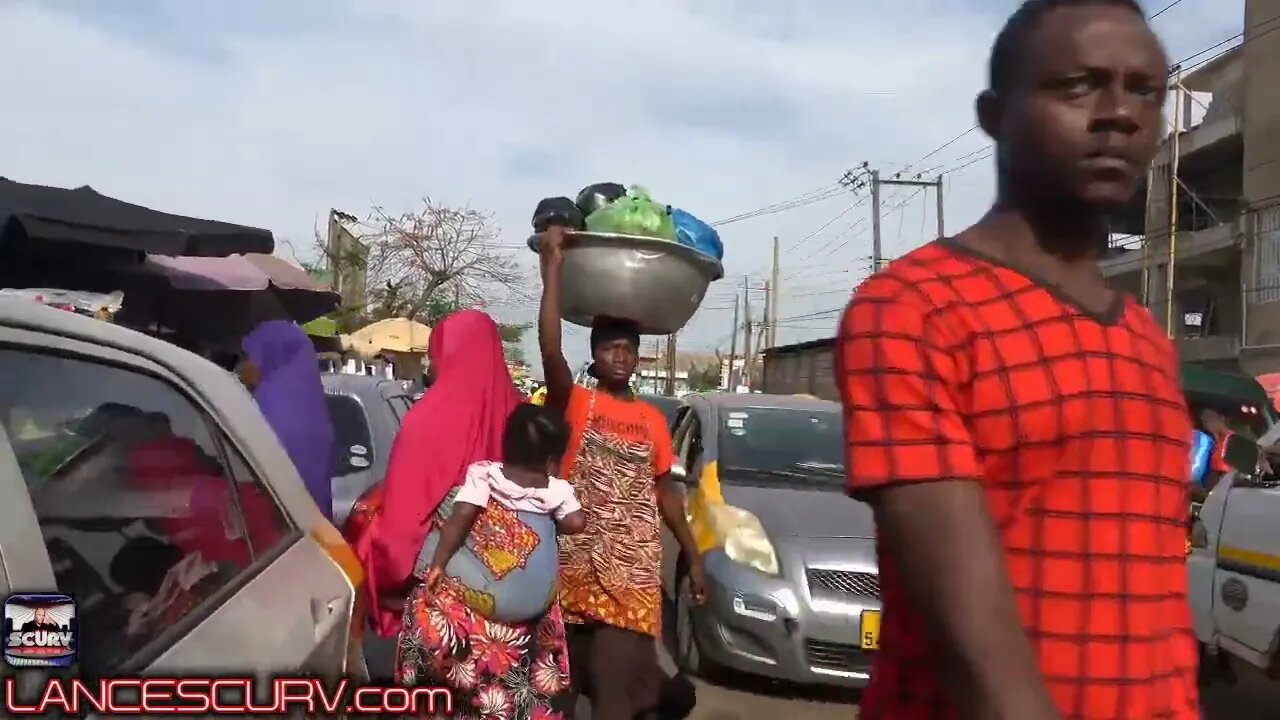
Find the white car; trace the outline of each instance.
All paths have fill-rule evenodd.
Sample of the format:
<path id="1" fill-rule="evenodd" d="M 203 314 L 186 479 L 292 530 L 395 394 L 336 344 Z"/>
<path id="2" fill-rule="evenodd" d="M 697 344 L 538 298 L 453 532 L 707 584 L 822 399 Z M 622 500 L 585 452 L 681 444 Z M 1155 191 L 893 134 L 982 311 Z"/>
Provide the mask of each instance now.
<path id="1" fill-rule="evenodd" d="M 1207 679 L 1234 675 L 1234 671 L 1260 672 L 1280 681 L 1280 476 L 1265 470 L 1247 474 L 1237 471 L 1228 472 L 1210 492 L 1193 524 L 1188 562 L 1190 596 L 1196 632 L 1205 653 L 1203 665 Z M 1228 461 L 1235 467 L 1258 467 L 1256 445 L 1242 438 L 1233 438 L 1228 445 Z M 1269 449 L 1280 442 L 1280 426 L 1272 427 L 1257 443 Z M 1280 465 L 1273 457 L 1270 466 Z"/>
<path id="2" fill-rule="evenodd" d="M 22 300 L 0 300 L 0 593 L 60 593 L 74 598 L 78 643 L 75 669 L 80 676 L 308 675 L 318 677 L 363 676 L 361 652 L 363 572 L 351 549 L 321 513 L 251 396 L 232 374 L 176 346 L 112 324 Z M 42 669 L 18 672 L 20 687 L 39 687 Z M 5 663 L 0 676 L 15 672 Z"/>

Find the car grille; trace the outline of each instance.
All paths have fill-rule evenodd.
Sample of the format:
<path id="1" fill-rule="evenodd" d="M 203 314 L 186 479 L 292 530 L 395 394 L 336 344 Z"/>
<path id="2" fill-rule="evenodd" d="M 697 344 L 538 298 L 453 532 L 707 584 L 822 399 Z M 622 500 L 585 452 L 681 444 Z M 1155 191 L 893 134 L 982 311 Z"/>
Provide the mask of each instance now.
<path id="1" fill-rule="evenodd" d="M 807 582 L 811 589 L 818 588 L 878 600 L 880 593 L 879 579 L 876 573 L 811 568 L 806 571 Z"/>
<path id="2" fill-rule="evenodd" d="M 845 644 L 808 639 L 806 643 L 806 657 L 810 668 L 840 671 L 865 672 L 870 665 L 870 655 L 855 646 Z"/>

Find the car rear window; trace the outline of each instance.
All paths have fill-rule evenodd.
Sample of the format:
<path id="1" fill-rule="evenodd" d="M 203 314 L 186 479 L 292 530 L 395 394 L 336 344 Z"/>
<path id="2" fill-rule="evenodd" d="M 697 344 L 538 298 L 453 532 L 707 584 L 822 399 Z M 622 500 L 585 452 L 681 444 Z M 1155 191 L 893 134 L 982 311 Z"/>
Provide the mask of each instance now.
<path id="1" fill-rule="evenodd" d="M 408 412 L 412 404 L 412 400 L 407 396 L 392 396 L 388 401 L 398 422 L 402 422 L 405 416 Z"/>
<path id="2" fill-rule="evenodd" d="M 347 395 L 326 395 L 335 435 L 335 463 L 334 476 L 338 477 L 367 470 L 372 462 L 372 449 L 371 433 L 363 407 L 354 399 Z"/>

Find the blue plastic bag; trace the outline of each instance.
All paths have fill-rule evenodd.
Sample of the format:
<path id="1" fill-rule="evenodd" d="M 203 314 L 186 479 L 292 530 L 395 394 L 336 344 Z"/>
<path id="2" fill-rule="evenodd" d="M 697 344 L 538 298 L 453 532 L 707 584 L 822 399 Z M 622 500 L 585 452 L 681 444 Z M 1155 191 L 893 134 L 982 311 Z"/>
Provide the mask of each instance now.
<path id="1" fill-rule="evenodd" d="M 678 209 L 672 209 L 672 215 L 677 241 L 717 260 L 721 260 L 723 256 L 723 246 L 717 231 L 713 228 L 688 212 Z"/>
<path id="2" fill-rule="evenodd" d="M 1203 487 L 1206 474 L 1210 464 L 1210 458 L 1214 449 L 1215 443 L 1211 435 L 1198 430 L 1194 432 L 1190 455 L 1191 467 L 1191 480 L 1196 486 Z"/>

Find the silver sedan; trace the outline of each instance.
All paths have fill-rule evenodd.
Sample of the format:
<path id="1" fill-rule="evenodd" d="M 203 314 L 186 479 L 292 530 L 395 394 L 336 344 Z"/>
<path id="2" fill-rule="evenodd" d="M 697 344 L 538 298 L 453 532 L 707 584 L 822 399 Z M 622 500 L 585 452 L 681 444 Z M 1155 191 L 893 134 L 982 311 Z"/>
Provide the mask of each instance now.
<path id="1" fill-rule="evenodd" d="M 686 513 L 705 562 L 708 602 L 697 608 L 690 601 L 685 569 L 669 536 L 665 541 L 664 582 L 674 605 L 673 656 L 681 668 L 698 675 L 718 666 L 792 682 L 861 687 L 867 683 L 872 655 L 879 647 L 880 605 L 873 522 L 870 508 L 844 495 L 842 416 L 837 403 L 792 396 L 716 394 L 689 396 L 675 421 L 673 439 L 685 496 Z"/>

